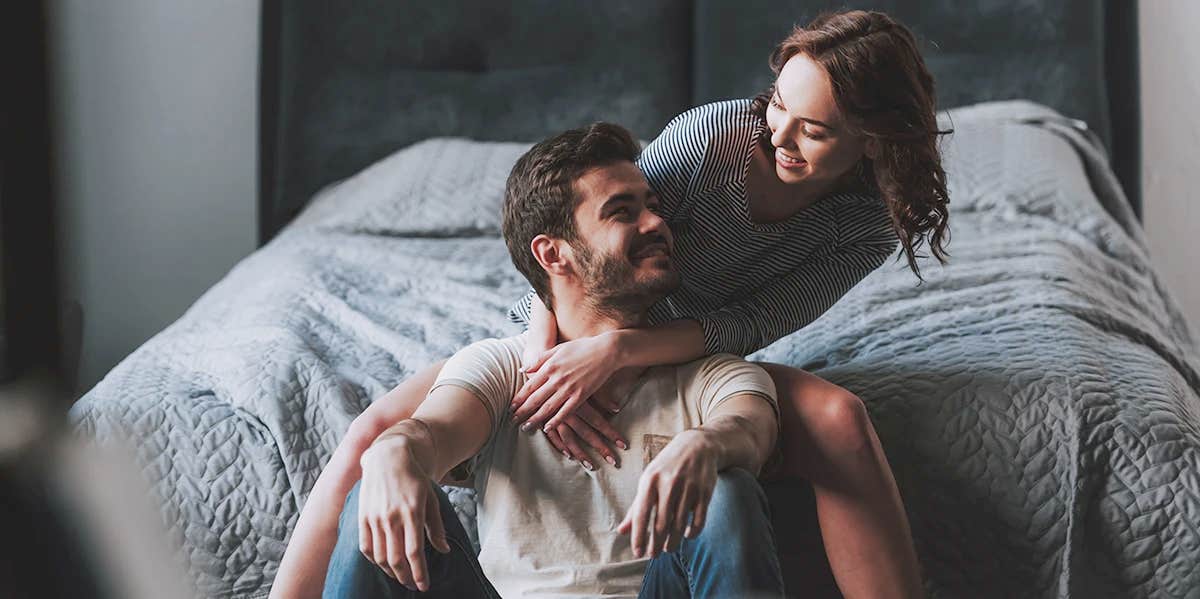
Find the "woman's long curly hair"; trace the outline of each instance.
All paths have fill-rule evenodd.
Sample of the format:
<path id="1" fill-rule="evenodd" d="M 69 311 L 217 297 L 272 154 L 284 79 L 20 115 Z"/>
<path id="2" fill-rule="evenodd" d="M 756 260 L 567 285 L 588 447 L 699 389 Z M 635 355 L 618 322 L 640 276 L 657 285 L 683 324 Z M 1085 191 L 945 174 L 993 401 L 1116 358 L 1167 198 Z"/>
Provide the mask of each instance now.
<path id="1" fill-rule="evenodd" d="M 947 255 L 945 247 L 949 240 L 946 177 L 937 143 L 939 136 L 950 132 L 939 130 L 936 119 L 934 81 L 925 64 L 912 33 L 884 13 L 854 11 L 821 14 L 805 27 L 798 27 L 772 51 L 769 63 L 776 77 L 790 58 L 803 53 L 824 68 L 831 81 L 834 99 L 851 132 L 876 141 L 879 150 L 875 160 L 862 158 L 863 184 L 879 194 L 888 207 L 894 229 L 904 249 L 909 267 L 921 279 L 916 253 L 925 242 L 934 256 L 944 265 Z M 774 93 L 774 86 L 754 98 L 754 111 L 765 120 L 766 107 Z"/>

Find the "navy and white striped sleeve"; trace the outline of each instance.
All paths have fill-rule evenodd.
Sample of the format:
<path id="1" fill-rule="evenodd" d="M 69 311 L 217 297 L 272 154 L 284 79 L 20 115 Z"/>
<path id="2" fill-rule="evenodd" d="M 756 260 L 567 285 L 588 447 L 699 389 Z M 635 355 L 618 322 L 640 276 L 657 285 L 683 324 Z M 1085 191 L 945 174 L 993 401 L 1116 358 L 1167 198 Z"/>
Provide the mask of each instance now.
<path id="1" fill-rule="evenodd" d="M 853 242 L 839 245 L 809 259 L 782 278 L 760 289 L 753 295 L 696 318 L 702 326 L 707 354 L 728 353 L 744 357 L 807 325 L 821 315 L 867 275 L 882 265 L 897 247 L 897 240 L 889 228 L 885 233 L 877 231 Z"/>
<path id="2" fill-rule="evenodd" d="M 698 130 L 696 110 L 692 110 L 676 116 L 654 140 L 645 147 L 637 161 L 650 186 L 658 194 L 660 205 L 660 215 L 669 222 L 675 217 L 688 196 L 694 178 L 701 169 L 709 137 L 704 130 Z"/>
<path id="3" fill-rule="evenodd" d="M 518 324 L 528 326 L 531 316 L 532 301 L 538 297 L 536 293 L 532 288 L 511 307 L 508 312 L 509 321 Z"/>

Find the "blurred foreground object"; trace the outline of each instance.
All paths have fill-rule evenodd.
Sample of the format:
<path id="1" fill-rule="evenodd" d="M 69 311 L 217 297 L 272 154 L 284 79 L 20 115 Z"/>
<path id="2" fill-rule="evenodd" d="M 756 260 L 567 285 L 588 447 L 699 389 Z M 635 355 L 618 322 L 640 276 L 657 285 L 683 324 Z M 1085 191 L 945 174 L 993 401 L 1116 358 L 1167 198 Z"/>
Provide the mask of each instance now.
<path id="1" fill-rule="evenodd" d="M 65 432 L 61 418 L 47 412 L 46 392 L 34 387 L 0 390 L 0 531 L 0 596 L 11 598 L 160 598 L 189 597 L 180 565 L 170 561 L 175 552 L 171 552 L 144 479 L 137 473 L 127 452 L 91 446 Z"/>

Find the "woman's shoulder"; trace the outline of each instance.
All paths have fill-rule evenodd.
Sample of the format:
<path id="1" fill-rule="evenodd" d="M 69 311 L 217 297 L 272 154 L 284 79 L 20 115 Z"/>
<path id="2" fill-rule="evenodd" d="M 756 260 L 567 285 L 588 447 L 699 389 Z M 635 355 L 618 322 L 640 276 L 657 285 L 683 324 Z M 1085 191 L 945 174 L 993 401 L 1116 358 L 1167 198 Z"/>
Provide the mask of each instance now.
<path id="1" fill-rule="evenodd" d="M 726 179 L 742 170 L 743 154 L 748 151 L 761 125 L 761 119 L 752 111 L 752 99 L 733 99 L 704 104 L 685 111 L 670 121 L 659 136 L 648 146 L 639 161 L 644 170 L 652 172 L 663 170 L 684 170 L 694 174 L 708 174 L 695 179 L 711 182 Z"/>
<path id="2" fill-rule="evenodd" d="M 664 129 L 662 135 L 678 140 L 690 140 L 696 147 L 708 147 L 747 143 L 761 124 L 761 120 L 752 109 L 752 99 L 734 99 L 714 102 L 697 106 L 686 111 L 672 119 Z"/>

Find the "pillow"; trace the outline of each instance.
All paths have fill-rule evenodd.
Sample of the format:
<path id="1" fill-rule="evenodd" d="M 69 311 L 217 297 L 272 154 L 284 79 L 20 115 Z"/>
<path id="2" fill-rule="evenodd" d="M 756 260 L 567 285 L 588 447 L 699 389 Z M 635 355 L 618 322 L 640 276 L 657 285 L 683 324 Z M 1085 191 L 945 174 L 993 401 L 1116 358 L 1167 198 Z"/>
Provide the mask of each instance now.
<path id="1" fill-rule="evenodd" d="M 322 189 L 292 225 L 297 227 L 314 226 L 318 228 L 386 235 L 432 237 L 499 235 L 501 230 L 501 209 L 506 180 L 515 162 L 533 144 L 505 142 L 482 142 L 459 138 L 431 138 L 401 149 L 351 177 Z"/>

